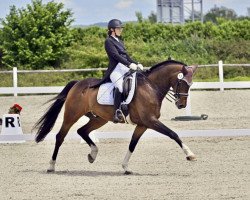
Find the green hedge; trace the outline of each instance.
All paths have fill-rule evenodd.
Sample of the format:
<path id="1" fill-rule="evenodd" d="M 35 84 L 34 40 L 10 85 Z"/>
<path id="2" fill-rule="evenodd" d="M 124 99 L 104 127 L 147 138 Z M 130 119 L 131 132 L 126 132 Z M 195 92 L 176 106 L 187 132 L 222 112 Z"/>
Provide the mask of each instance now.
<path id="1" fill-rule="evenodd" d="M 220 20 L 217 25 L 209 22 L 203 24 L 199 22 L 187 23 L 183 25 L 152 24 L 148 22 L 136 23 L 127 23 L 124 28 L 123 37 L 126 47 L 130 55 L 136 60 L 140 62 L 145 66 L 151 66 L 166 59 L 170 56 L 175 59 L 188 64 L 214 64 L 221 60 L 225 63 L 250 63 L 250 19 L 231 21 Z M 74 69 L 79 68 L 105 68 L 108 64 L 108 59 L 104 47 L 104 41 L 107 36 L 107 28 L 93 27 L 88 28 L 75 28 L 70 30 L 74 40 L 70 46 L 66 48 L 66 53 L 60 68 Z M 102 72 L 92 72 L 94 73 L 72 75 L 66 74 L 49 75 L 49 80 L 45 81 L 45 75 L 38 75 L 32 79 L 30 74 L 28 78 L 24 78 L 24 82 L 20 80 L 20 84 L 26 85 L 31 83 L 25 83 L 25 79 L 31 82 L 36 81 L 38 85 L 48 84 L 59 85 L 64 85 L 69 79 L 81 79 L 89 76 L 102 77 Z M 224 75 L 226 79 L 237 80 L 241 79 L 246 80 L 250 75 L 250 67 L 225 67 L 225 73 Z M 216 68 L 207 68 L 198 69 L 196 76 L 196 80 L 218 80 L 218 71 Z"/>
<path id="2" fill-rule="evenodd" d="M 179 25 L 153 24 L 148 22 L 136 23 L 126 23 L 123 35 L 123 39 L 130 55 L 136 60 L 147 66 L 151 66 L 166 59 L 170 56 L 175 59 L 190 64 L 208 64 L 217 63 L 219 59 L 227 63 L 250 63 L 250 20 L 228 21 L 220 20 L 218 25 L 208 22 L 203 24 L 199 22 L 187 23 L 184 25 Z M 62 66 L 66 68 L 87 68 L 106 67 L 108 64 L 107 56 L 104 50 L 104 41 L 107 35 L 105 28 L 95 27 L 88 27 L 90 28 L 72 29 L 75 41 L 67 50 L 69 56 Z M 225 69 L 225 78 L 232 78 L 236 76 L 250 76 L 248 68 L 237 67 L 233 68 Z M 211 79 L 218 76 L 218 71 L 213 68 L 206 68 L 199 70 L 196 76 L 197 79 Z"/>

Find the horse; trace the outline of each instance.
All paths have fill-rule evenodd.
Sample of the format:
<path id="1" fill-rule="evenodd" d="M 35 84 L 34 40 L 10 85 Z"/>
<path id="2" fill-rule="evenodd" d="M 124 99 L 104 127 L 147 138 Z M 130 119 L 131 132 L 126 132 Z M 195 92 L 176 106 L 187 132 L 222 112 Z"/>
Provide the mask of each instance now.
<path id="1" fill-rule="evenodd" d="M 122 163 L 122 167 L 125 174 L 131 174 L 132 172 L 128 167 L 129 160 L 140 138 L 147 129 L 152 129 L 173 139 L 180 147 L 186 156 L 186 160 L 193 161 L 197 158 L 187 145 L 182 142 L 177 133 L 172 130 L 159 121 L 161 105 L 163 100 L 168 92 L 172 89 L 175 103 L 178 109 L 186 107 L 189 89 L 192 83 L 192 77 L 198 66 L 194 65 L 188 66 L 181 62 L 173 60 L 167 60 L 153 66 L 145 71 L 137 72 L 137 87 L 133 98 L 129 106 L 129 113 L 130 121 L 136 126 L 131 139 L 128 150 Z M 59 149 L 63 142 L 66 135 L 73 124 L 77 122 L 79 118 L 85 115 L 90 119 L 87 123 L 76 131 L 89 146 L 91 151 L 88 155 L 88 162 L 93 163 L 98 155 L 98 148 L 89 136 L 90 132 L 104 126 L 108 121 L 112 121 L 115 110 L 111 105 L 100 105 L 97 100 L 98 87 L 92 87 L 101 80 L 94 78 L 88 78 L 80 81 L 70 81 L 65 87 L 56 97 L 51 100 L 55 102 L 50 105 L 47 111 L 38 121 L 34 127 L 38 129 L 35 138 L 37 143 L 42 141 L 51 130 L 55 123 L 59 113 L 65 103 L 64 119 L 60 129 L 56 136 L 55 148 L 47 170 L 47 172 L 54 172 L 57 157 Z"/>

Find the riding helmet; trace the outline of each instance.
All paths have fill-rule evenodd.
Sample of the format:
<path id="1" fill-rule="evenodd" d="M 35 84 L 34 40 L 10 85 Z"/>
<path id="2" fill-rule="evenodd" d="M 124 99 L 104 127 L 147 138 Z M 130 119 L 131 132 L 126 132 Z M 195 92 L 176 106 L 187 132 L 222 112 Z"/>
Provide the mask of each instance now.
<path id="1" fill-rule="evenodd" d="M 113 19 L 109 21 L 108 26 L 109 31 L 111 28 L 119 28 L 124 27 L 121 21 L 117 19 Z"/>

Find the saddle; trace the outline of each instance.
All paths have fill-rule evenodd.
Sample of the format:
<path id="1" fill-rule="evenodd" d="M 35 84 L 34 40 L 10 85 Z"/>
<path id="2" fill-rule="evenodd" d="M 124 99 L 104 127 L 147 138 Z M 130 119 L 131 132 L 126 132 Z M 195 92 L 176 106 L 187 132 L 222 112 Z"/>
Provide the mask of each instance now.
<path id="1" fill-rule="evenodd" d="M 136 73 L 127 72 L 124 76 L 123 87 L 122 101 L 121 105 L 121 109 L 125 117 L 127 117 L 129 113 L 128 112 L 128 106 L 131 101 L 132 101 L 134 94 L 136 86 Z M 108 83 L 102 84 L 99 88 L 97 96 L 97 102 L 102 105 L 114 105 L 114 90 L 115 88 L 113 83 L 109 82 Z"/>

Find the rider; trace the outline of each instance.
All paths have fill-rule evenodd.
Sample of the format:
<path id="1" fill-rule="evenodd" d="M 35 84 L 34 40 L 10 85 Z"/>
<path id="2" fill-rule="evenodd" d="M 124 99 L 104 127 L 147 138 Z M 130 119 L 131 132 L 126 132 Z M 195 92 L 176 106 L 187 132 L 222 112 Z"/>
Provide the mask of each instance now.
<path id="1" fill-rule="evenodd" d="M 115 86 L 114 101 L 115 113 L 113 121 L 116 123 L 121 121 L 122 119 L 122 113 L 120 109 L 121 101 L 122 101 L 123 83 L 123 76 L 127 71 L 128 73 L 129 69 L 136 70 L 138 69 L 143 70 L 143 66 L 137 62 L 131 59 L 126 50 L 122 40 L 121 39 L 121 34 L 124 26 L 123 25 L 121 21 L 117 19 L 113 19 L 109 21 L 108 26 L 108 36 L 106 40 L 105 41 L 105 49 L 109 59 L 109 65 L 104 77 L 100 83 L 102 83 L 106 82 L 110 79 Z"/>

